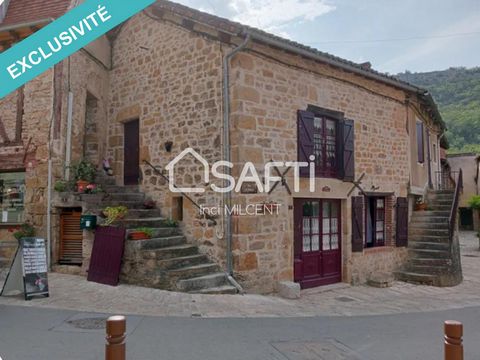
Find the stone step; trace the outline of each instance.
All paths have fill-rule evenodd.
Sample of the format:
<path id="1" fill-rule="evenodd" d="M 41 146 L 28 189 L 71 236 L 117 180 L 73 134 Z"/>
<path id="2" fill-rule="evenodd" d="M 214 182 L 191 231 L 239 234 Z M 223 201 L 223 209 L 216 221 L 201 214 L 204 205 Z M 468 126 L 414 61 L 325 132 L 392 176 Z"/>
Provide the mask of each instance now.
<path id="1" fill-rule="evenodd" d="M 168 275 L 178 280 L 182 279 L 186 279 L 204 276 L 214 273 L 218 272 L 219 268 L 217 264 L 213 263 L 205 263 L 203 264 L 194 265 L 190 266 L 182 267 L 168 271 Z"/>
<path id="2" fill-rule="evenodd" d="M 438 228 L 427 228 L 409 227 L 409 236 L 436 236 L 447 237 L 447 239 L 449 235 L 449 231 L 448 228 L 436 229 Z"/>
<path id="3" fill-rule="evenodd" d="M 129 210 L 132 209 L 145 209 L 143 201 L 132 201 L 112 200 L 107 198 L 107 199 L 102 200 L 100 204 L 102 208 L 109 207 L 124 206 L 128 208 Z"/>
<path id="4" fill-rule="evenodd" d="M 120 186 L 116 185 L 106 185 L 102 186 L 102 188 L 105 192 L 109 194 L 114 193 L 139 193 L 140 191 L 139 186 L 137 185 Z"/>
<path id="5" fill-rule="evenodd" d="M 441 200 L 437 199 L 428 203 L 428 206 L 451 206 L 453 201 L 454 200 Z"/>
<path id="6" fill-rule="evenodd" d="M 410 228 L 413 229 L 435 229 L 440 230 L 447 229 L 448 231 L 448 226 L 449 226 L 448 222 L 425 222 L 417 221 L 419 222 L 414 222 L 410 223 Z"/>
<path id="7" fill-rule="evenodd" d="M 159 261 L 167 260 L 171 259 L 180 258 L 199 255 L 198 247 L 193 245 L 185 244 L 180 245 L 165 247 L 156 249 L 144 250 L 138 255 L 145 259 L 155 259 Z"/>
<path id="8" fill-rule="evenodd" d="M 409 237 L 409 243 L 412 242 L 423 242 L 440 243 L 449 244 L 449 239 L 447 234 L 447 236 L 427 235 L 423 235 L 411 234 Z"/>
<path id="9" fill-rule="evenodd" d="M 142 203 L 145 199 L 145 194 L 143 193 L 137 193 L 133 192 L 129 193 L 125 192 L 126 193 L 111 193 L 106 195 L 104 199 L 108 201 L 115 201 L 113 200 L 122 201 L 142 201 Z"/>
<path id="10" fill-rule="evenodd" d="M 435 282 L 436 276 L 431 274 L 427 274 L 419 273 L 404 271 L 400 271 L 395 273 L 396 278 L 401 281 L 417 284 L 429 285 L 433 285 Z"/>
<path id="11" fill-rule="evenodd" d="M 449 194 L 453 196 L 454 192 L 454 190 L 432 190 L 434 191 L 430 191 L 429 194 L 439 195 L 440 194 Z"/>
<path id="12" fill-rule="evenodd" d="M 168 259 L 157 260 L 157 268 L 167 270 L 173 270 L 192 267 L 199 265 L 211 265 L 207 256 L 202 254 L 197 254 L 193 255 L 179 257 L 175 257 Z"/>
<path id="13" fill-rule="evenodd" d="M 408 260 L 408 264 L 416 265 L 431 266 L 438 266 L 445 267 L 451 265 L 452 261 L 449 259 L 445 259 L 425 258 L 417 258 L 413 257 Z"/>
<path id="14" fill-rule="evenodd" d="M 159 209 L 128 209 L 128 211 L 127 215 L 125 219 L 133 218 L 134 219 L 141 218 L 139 219 L 150 218 L 156 218 L 161 217 L 161 213 Z M 103 211 L 104 208 L 99 208 L 97 209 L 91 209 L 90 211 L 94 213 L 99 214 Z"/>
<path id="15" fill-rule="evenodd" d="M 424 265 L 407 264 L 404 270 L 411 273 L 422 274 L 438 275 L 446 272 L 447 270 L 445 266 L 425 265 Z"/>
<path id="16" fill-rule="evenodd" d="M 127 216 L 127 218 L 116 221 L 123 226 L 128 229 L 135 229 L 141 227 L 152 227 L 156 228 L 160 227 L 164 227 L 165 223 L 165 218 L 160 217 L 152 218 L 128 218 Z"/>
<path id="17" fill-rule="evenodd" d="M 444 250 L 424 249 L 418 249 L 408 248 L 409 253 L 413 256 L 423 258 L 428 258 L 445 259 L 449 259 L 450 257 L 449 251 Z"/>
<path id="18" fill-rule="evenodd" d="M 181 232 L 180 228 L 176 227 L 160 227 L 156 228 L 154 227 L 150 227 L 153 233 L 152 238 L 158 238 L 182 235 Z M 135 229 L 127 229 L 126 233 L 127 235 L 127 240 L 128 238 L 130 233 L 135 231 Z"/>
<path id="19" fill-rule="evenodd" d="M 176 285 L 178 290 L 187 292 L 198 291 L 203 289 L 212 288 L 218 287 L 226 285 L 227 282 L 225 274 L 220 272 L 215 273 L 203 276 L 185 279 L 179 280 Z"/>
<path id="20" fill-rule="evenodd" d="M 448 201 L 453 202 L 454 196 L 450 194 L 438 194 L 434 195 L 429 195 L 428 197 L 429 201 L 433 201 L 433 202 L 438 200 L 443 201 Z"/>
<path id="21" fill-rule="evenodd" d="M 222 286 L 214 287 L 202 289 L 201 290 L 191 291 L 189 293 L 199 294 L 214 295 L 219 295 L 226 294 L 233 295 L 238 293 L 238 289 L 231 285 L 224 285 Z"/>
<path id="22" fill-rule="evenodd" d="M 125 247 L 126 251 L 129 250 L 135 251 L 135 250 L 139 251 L 146 250 L 153 250 L 175 246 L 183 245 L 186 244 L 186 238 L 182 235 L 177 235 L 179 236 L 174 236 L 148 239 L 144 240 L 128 240 Z"/>
<path id="23" fill-rule="evenodd" d="M 442 224 L 447 223 L 447 225 L 449 221 L 449 217 L 433 216 L 429 216 L 419 217 L 415 215 L 412 217 L 411 224 L 413 224 L 438 223 Z"/>
<path id="24" fill-rule="evenodd" d="M 450 212 L 451 211 L 415 211 L 412 216 L 412 219 L 416 218 L 429 217 L 433 216 L 434 217 L 444 217 L 449 218 Z"/>
<path id="25" fill-rule="evenodd" d="M 449 243 L 432 242 L 418 241 L 410 241 L 408 245 L 408 247 L 414 249 L 435 250 L 443 250 L 448 251 L 450 247 Z"/>

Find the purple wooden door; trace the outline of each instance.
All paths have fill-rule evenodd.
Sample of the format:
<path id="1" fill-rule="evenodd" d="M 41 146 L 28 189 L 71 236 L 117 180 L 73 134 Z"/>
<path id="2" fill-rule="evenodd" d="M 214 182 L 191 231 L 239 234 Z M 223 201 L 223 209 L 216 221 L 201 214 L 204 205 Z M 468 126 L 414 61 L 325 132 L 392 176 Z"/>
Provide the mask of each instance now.
<path id="1" fill-rule="evenodd" d="M 340 201 L 324 199 L 295 199 L 294 208 L 295 239 L 294 246 L 294 280 L 300 283 L 302 288 L 306 288 L 335 283 L 341 281 L 341 212 Z"/>
<path id="2" fill-rule="evenodd" d="M 140 146 L 139 137 L 139 120 L 135 120 L 124 124 L 124 185 L 138 185 L 140 176 L 139 144 Z"/>
<path id="3" fill-rule="evenodd" d="M 88 281 L 100 283 L 114 286 L 118 285 L 124 248 L 125 234 L 126 232 L 124 228 L 108 227 L 98 227 L 95 231 L 95 236 L 88 274 Z"/>

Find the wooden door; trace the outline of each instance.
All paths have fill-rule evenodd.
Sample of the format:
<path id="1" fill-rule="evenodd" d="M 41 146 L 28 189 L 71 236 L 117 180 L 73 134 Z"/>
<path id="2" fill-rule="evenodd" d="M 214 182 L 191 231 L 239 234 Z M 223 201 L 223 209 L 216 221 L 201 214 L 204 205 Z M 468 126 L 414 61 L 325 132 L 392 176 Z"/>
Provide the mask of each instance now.
<path id="1" fill-rule="evenodd" d="M 82 249 L 83 245 L 83 233 L 80 227 L 81 210 L 63 210 L 60 216 L 60 241 L 59 264 L 77 265 L 82 265 L 83 255 Z"/>
<path id="2" fill-rule="evenodd" d="M 139 138 L 139 120 L 135 120 L 124 124 L 124 185 L 138 185 L 140 177 L 139 148 L 140 143 Z"/>
<path id="3" fill-rule="evenodd" d="M 307 288 L 339 282 L 341 281 L 341 212 L 340 201 L 336 200 L 302 199 L 296 199 L 294 205 L 294 222 L 295 226 L 294 253 L 294 278 L 296 282 L 299 282 L 302 288 Z"/>

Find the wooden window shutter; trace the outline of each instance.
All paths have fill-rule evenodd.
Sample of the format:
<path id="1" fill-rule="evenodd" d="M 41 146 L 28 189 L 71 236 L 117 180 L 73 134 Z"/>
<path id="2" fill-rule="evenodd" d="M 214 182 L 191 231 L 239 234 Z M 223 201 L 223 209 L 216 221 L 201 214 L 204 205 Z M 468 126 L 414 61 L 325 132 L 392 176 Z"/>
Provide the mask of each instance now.
<path id="1" fill-rule="evenodd" d="M 345 119 L 339 123 L 342 125 L 342 138 L 341 147 L 342 153 L 340 157 L 341 161 L 342 168 L 340 172 L 341 174 L 341 178 L 345 181 L 355 181 L 355 165 L 354 152 L 355 150 L 354 121 L 350 119 Z"/>
<path id="2" fill-rule="evenodd" d="M 398 197 L 396 205 L 396 247 L 404 247 L 408 246 L 408 199 L 403 197 Z"/>
<path id="3" fill-rule="evenodd" d="M 313 140 L 314 130 L 314 114 L 311 112 L 298 110 L 298 162 L 308 162 L 310 161 L 309 157 L 314 154 L 314 144 Z M 305 167 L 300 169 L 300 176 L 309 176 L 309 167 Z"/>
<path id="4" fill-rule="evenodd" d="M 417 146 L 417 150 L 418 162 L 420 163 L 424 163 L 424 130 L 423 123 L 421 122 L 417 122 L 416 124 Z"/>
<path id="5" fill-rule="evenodd" d="M 364 248 L 363 233 L 363 207 L 364 197 L 360 196 L 356 197 L 352 197 L 352 252 L 362 252 Z"/>
<path id="6" fill-rule="evenodd" d="M 80 228 L 80 223 L 81 211 L 74 210 L 68 211 L 66 210 L 61 213 L 60 220 L 61 224 L 60 229 L 60 250 L 59 263 L 64 264 L 74 264 L 78 265 L 82 264 L 83 256 L 82 243 L 83 245 L 83 232 Z"/>

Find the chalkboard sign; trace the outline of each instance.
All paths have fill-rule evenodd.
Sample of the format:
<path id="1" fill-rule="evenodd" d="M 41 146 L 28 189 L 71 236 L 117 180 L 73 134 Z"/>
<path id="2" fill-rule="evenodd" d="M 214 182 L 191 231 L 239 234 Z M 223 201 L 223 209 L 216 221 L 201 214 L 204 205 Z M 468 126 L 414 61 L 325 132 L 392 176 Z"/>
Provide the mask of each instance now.
<path id="1" fill-rule="evenodd" d="M 25 299 L 28 300 L 33 296 L 42 295 L 47 297 L 49 296 L 48 279 L 47 275 L 48 271 L 45 240 L 36 238 L 22 238 L 20 242 L 22 250 L 22 258 L 24 286 Z"/>

